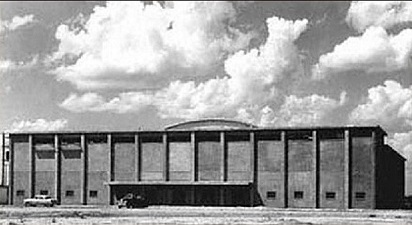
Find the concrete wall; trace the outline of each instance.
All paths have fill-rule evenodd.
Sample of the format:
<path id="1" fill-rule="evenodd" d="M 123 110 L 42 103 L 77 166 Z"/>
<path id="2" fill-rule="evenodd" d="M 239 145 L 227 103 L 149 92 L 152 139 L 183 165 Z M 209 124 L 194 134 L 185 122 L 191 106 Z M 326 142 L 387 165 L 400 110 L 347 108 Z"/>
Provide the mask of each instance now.
<path id="1" fill-rule="evenodd" d="M 320 140 L 320 197 L 320 203 L 319 208 L 344 208 L 344 175 L 345 177 L 344 168 L 344 156 L 345 148 L 344 139 L 338 139 L 326 138 Z"/>
<path id="2" fill-rule="evenodd" d="M 404 159 L 389 146 L 384 145 L 379 148 L 377 152 L 376 175 L 376 208 L 389 208 L 396 209 L 402 207 L 404 195 L 405 173 L 405 163 Z"/>
<path id="3" fill-rule="evenodd" d="M 374 176 L 372 172 L 373 167 L 372 152 L 373 154 L 372 145 L 372 137 L 360 137 L 354 136 L 352 139 L 352 208 L 373 208 L 374 198 L 375 193 L 374 193 L 372 181 L 374 180 Z"/>
<path id="4" fill-rule="evenodd" d="M 284 172 L 285 164 L 285 156 L 284 152 L 285 146 L 284 142 L 280 140 L 280 134 L 271 133 L 266 136 L 262 137 L 258 137 L 258 179 L 258 191 L 263 204 L 267 206 L 273 207 L 277 207 L 281 208 L 285 207 L 285 177 L 285 170 Z"/>
<path id="5" fill-rule="evenodd" d="M 133 136 L 129 136 L 131 137 L 114 138 L 114 179 L 117 181 L 132 181 L 136 180 L 135 170 L 137 166 L 136 157 L 135 141 Z"/>
<path id="6" fill-rule="evenodd" d="M 88 141 L 87 145 L 88 151 L 88 170 L 87 203 L 92 205 L 95 204 L 109 204 L 108 189 L 108 185 L 106 184 L 109 179 L 110 161 L 109 155 L 110 151 L 107 141 L 107 136 L 105 135 L 94 136 L 88 136 Z M 96 197 L 91 196 L 96 190 L 98 195 Z"/>
<path id="7" fill-rule="evenodd" d="M 22 205 L 24 198 L 31 197 L 31 169 L 32 163 L 30 151 L 29 138 L 28 136 L 22 136 L 20 137 L 15 137 L 12 142 L 13 160 L 12 158 L 14 164 L 13 169 L 14 171 L 13 176 L 12 193 L 8 193 L 13 195 L 12 197 L 14 205 Z M 18 192 L 22 193 L 24 195 L 17 195 Z"/>
<path id="8" fill-rule="evenodd" d="M 164 180 L 163 175 L 164 146 L 162 142 L 161 136 L 154 139 L 143 139 L 141 145 L 141 155 L 142 153 L 141 160 L 142 165 L 141 167 L 142 171 L 141 172 L 141 177 L 142 181 L 159 181 Z"/>
<path id="9" fill-rule="evenodd" d="M 288 140 L 288 206 L 292 208 L 306 208 L 315 207 L 316 193 L 314 179 L 315 181 L 315 166 L 313 162 L 314 156 L 313 142 L 310 140 Z M 297 197 L 298 193 L 296 192 L 303 192 L 303 197 L 301 198 Z"/>
<path id="10" fill-rule="evenodd" d="M 249 132 L 242 133 L 231 135 L 226 135 L 227 161 L 227 181 L 248 181 L 252 182 L 251 177 L 251 172 L 249 172 L 253 170 L 251 163 L 251 159 L 252 155 L 253 147 L 252 143 L 250 141 L 250 136 Z"/>
<path id="11" fill-rule="evenodd" d="M 192 178 L 191 174 L 192 174 L 193 163 L 192 156 L 191 143 L 186 141 L 175 141 L 169 143 L 169 180 L 174 181 L 190 181 Z"/>
<path id="12" fill-rule="evenodd" d="M 84 153 L 83 148 L 82 150 L 81 145 L 80 134 L 75 136 L 66 136 L 62 137 L 60 146 L 61 154 L 61 204 L 81 204 L 81 195 L 82 191 L 81 189 Z M 74 196 L 72 196 L 68 193 L 72 191 Z"/>
<path id="13" fill-rule="evenodd" d="M 199 136 L 197 144 L 198 154 L 198 179 L 201 181 L 218 181 L 222 180 L 223 155 L 223 151 L 219 137 L 218 133 L 213 136 Z"/>

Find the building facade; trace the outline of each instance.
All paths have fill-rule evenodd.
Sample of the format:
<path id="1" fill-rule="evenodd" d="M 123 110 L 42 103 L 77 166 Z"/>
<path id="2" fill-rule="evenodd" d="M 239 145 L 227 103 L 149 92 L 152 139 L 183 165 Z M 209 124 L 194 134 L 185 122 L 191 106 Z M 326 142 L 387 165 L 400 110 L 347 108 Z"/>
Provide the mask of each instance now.
<path id="1" fill-rule="evenodd" d="M 30 197 L 36 194 L 48 194 L 57 198 L 60 204 L 77 204 L 106 205 L 113 204 L 127 193 L 144 194 L 151 205 L 205 205 L 228 206 L 252 206 L 263 205 L 271 207 L 290 208 L 400 208 L 404 195 L 404 158 L 384 143 L 385 132 L 379 127 L 323 127 L 301 128 L 262 128 L 239 122 L 224 120 L 202 120 L 177 124 L 160 131 L 94 132 L 9 133 L 10 157 L 8 174 L 9 188 L 9 204 L 21 205 L 24 198 Z"/>

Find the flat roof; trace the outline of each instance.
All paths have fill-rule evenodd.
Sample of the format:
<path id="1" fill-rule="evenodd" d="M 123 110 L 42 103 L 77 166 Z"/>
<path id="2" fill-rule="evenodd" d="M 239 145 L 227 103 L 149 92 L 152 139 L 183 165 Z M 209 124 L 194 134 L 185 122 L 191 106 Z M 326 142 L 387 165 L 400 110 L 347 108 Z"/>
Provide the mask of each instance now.
<path id="1" fill-rule="evenodd" d="M 12 135 L 18 135 L 41 134 L 48 134 L 52 135 L 56 134 L 60 135 L 69 134 L 75 135 L 84 134 L 131 134 L 154 133 L 162 134 L 165 133 L 174 133 L 197 132 L 209 132 L 232 131 L 244 132 L 257 131 L 298 131 L 321 130 L 377 130 L 385 135 L 387 135 L 386 131 L 383 130 L 381 126 L 324 126 L 302 127 L 265 127 L 243 128 L 236 128 L 214 129 L 208 129 L 194 128 L 188 129 L 166 130 L 141 130 L 135 131 L 131 130 L 127 131 L 117 130 L 111 130 L 89 131 L 31 131 L 11 132 L 7 134 Z"/>

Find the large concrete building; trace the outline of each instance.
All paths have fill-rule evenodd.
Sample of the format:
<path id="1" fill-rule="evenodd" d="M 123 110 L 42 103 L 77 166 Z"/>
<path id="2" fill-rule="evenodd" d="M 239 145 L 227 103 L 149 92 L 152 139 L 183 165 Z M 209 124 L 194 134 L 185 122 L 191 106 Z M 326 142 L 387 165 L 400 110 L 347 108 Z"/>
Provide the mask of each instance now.
<path id="1" fill-rule="evenodd" d="M 56 197 L 61 204 L 114 204 L 120 198 L 129 192 L 144 194 L 151 204 L 178 205 L 203 205 L 252 206 L 261 205 L 284 208 L 396 208 L 400 207 L 404 196 L 404 158 L 384 143 L 385 132 L 379 127 L 322 127 L 300 128 L 260 128 L 249 124 L 224 120 L 202 120 L 177 124 L 160 131 L 102 132 L 56 132 L 34 133 L 13 133 L 9 135 L 10 148 L 9 183 L 9 204 L 21 205 L 23 199 L 38 194 L 48 194 Z"/>

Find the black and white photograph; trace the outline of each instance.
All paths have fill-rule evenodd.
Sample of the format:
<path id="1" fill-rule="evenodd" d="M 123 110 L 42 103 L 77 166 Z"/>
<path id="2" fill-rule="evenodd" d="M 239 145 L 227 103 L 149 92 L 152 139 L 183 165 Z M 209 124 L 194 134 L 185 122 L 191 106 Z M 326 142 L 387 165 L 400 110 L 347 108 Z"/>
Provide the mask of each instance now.
<path id="1" fill-rule="evenodd" d="M 234 224 L 239 225 L 371 225 L 412 224 L 412 1 L 91 1 L 0 1 L 0 224 L 11 225 L 37 224 L 202 225 Z"/>

